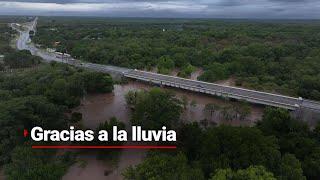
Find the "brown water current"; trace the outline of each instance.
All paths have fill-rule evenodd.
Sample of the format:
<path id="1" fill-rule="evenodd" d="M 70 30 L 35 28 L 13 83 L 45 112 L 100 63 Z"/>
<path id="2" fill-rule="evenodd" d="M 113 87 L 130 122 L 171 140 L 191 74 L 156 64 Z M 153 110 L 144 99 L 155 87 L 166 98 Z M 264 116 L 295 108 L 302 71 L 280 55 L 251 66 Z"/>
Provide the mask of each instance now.
<path id="1" fill-rule="evenodd" d="M 121 85 L 115 85 L 113 93 L 87 95 L 82 101 L 81 105 L 74 110 L 83 114 L 83 126 L 89 128 L 95 129 L 99 124 L 108 120 L 112 117 L 115 117 L 126 124 L 126 126 L 131 128 L 130 123 L 130 109 L 128 108 L 124 97 L 127 92 L 131 90 L 147 90 L 153 87 L 152 86 L 141 82 L 131 81 L 127 84 Z M 70 167 L 67 173 L 63 178 L 63 180 L 71 180 L 75 179 L 82 180 L 93 179 L 97 180 L 108 179 L 123 179 L 121 174 L 128 166 L 136 165 L 142 161 L 145 156 L 146 152 L 145 150 L 134 150 L 126 149 L 121 152 L 117 166 L 113 166 L 112 164 L 105 161 L 97 160 L 95 152 L 81 154 L 77 157 L 80 162 L 85 162 L 86 166 L 81 166 L 77 163 Z M 182 121 L 199 121 L 209 117 L 203 110 L 206 104 L 211 103 L 220 106 L 233 105 L 237 103 L 224 100 L 214 97 L 202 94 L 186 91 L 170 88 L 165 88 L 174 91 L 177 96 L 181 98 L 185 96 L 188 101 L 188 104 L 181 117 Z M 258 106 L 250 106 L 251 110 L 251 114 L 244 120 L 225 121 L 217 114 L 210 118 L 213 121 L 218 124 L 222 123 L 234 125 L 252 125 L 256 121 L 261 118 L 263 112 L 263 108 Z M 105 177 L 104 173 L 107 170 L 112 172 Z M 194 101 L 196 105 L 191 107 L 190 101 Z M 131 144 L 129 141 L 126 145 Z"/>
<path id="2" fill-rule="evenodd" d="M 5 170 L 0 167 L 0 180 L 4 180 L 5 178 L 4 171 Z"/>

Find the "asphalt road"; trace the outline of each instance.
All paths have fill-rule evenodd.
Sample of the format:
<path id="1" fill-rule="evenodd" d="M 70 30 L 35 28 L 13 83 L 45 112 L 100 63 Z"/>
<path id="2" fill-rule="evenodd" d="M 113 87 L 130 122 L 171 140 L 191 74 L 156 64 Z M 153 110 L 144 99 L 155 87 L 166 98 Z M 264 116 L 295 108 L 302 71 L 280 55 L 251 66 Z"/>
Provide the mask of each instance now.
<path id="1" fill-rule="evenodd" d="M 112 73 L 119 73 L 127 77 L 169 86 L 210 94 L 221 96 L 225 96 L 237 99 L 249 101 L 250 102 L 284 108 L 294 110 L 300 107 L 320 112 L 320 102 L 313 101 L 301 98 L 292 97 L 269 93 L 234 87 L 219 85 L 220 84 L 209 83 L 165 75 L 158 74 L 144 71 L 136 70 L 113 66 L 90 63 L 84 63 L 72 58 L 64 59 L 46 51 L 36 48 L 29 38 L 29 33 L 32 29 L 34 32 L 37 24 L 37 17 L 34 21 L 23 24 L 25 30 L 24 31 L 11 24 L 11 27 L 19 32 L 20 36 L 17 42 L 17 48 L 20 50 L 29 50 L 32 54 L 40 57 L 47 61 L 54 61 L 66 63 L 76 66 L 90 69 L 101 72 Z"/>
<path id="2" fill-rule="evenodd" d="M 217 84 L 198 81 L 176 77 L 164 75 L 148 72 L 136 70 L 132 70 L 124 74 L 125 76 L 146 81 L 153 81 L 159 84 L 164 84 L 170 86 L 191 90 L 204 93 L 209 94 L 223 95 L 224 96 L 256 103 L 261 104 L 268 105 L 285 108 L 293 110 L 299 107 L 302 107 L 318 111 L 320 111 L 320 102 L 312 101 L 305 99 L 292 97 L 252 90 L 240 88 L 221 85 Z"/>

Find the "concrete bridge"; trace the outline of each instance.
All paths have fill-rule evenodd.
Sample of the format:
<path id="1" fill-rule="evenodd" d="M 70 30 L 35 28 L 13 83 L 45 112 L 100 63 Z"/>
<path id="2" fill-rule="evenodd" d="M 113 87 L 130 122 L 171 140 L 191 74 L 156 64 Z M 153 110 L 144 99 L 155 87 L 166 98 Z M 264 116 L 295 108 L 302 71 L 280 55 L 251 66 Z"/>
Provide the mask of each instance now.
<path id="1" fill-rule="evenodd" d="M 235 87 L 226 86 L 217 84 L 198 81 L 176 77 L 172 76 L 164 75 L 148 72 L 136 70 L 132 70 L 124 72 L 123 73 L 124 76 L 130 78 L 153 83 L 161 85 L 173 87 L 212 95 L 219 96 L 241 100 L 247 101 L 253 103 L 266 105 L 270 106 L 283 108 L 291 110 L 295 110 L 301 107 L 320 112 L 320 102 L 312 101 L 301 98 L 297 98 L 275 94 L 257 91 Z"/>
<path id="2" fill-rule="evenodd" d="M 20 32 L 20 37 L 17 42 L 18 49 L 25 49 L 30 51 L 34 55 L 42 57 L 45 61 L 55 61 L 69 64 L 75 66 L 90 69 L 96 71 L 120 75 L 129 78 L 135 79 L 160 85 L 168 86 L 206 94 L 230 98 L 247 101 L 253 103 L 276 107 L 284 108 L 289 110 L 306 109 L 313 111 L 320 112 L 320 102 L 313 101 L 301 98 L 292 97 L 269 93 L 258 91 L 235 87 L 233 87 L 210 83 L 171 76 L 148 72 L 144 71 L 136 70 L 113 66 L 82 62 L 78 60 L 71 58 L 58 57 L 54 54 L 37 48 L 31 43 L 29 33 L 32 29 L 34 32 L 37 24 L 37 17 L 33 22 L 27 23 L 23 26 L 27 26 L 25 31 L 18 30 L 13 25 L 12 28 Z"/>

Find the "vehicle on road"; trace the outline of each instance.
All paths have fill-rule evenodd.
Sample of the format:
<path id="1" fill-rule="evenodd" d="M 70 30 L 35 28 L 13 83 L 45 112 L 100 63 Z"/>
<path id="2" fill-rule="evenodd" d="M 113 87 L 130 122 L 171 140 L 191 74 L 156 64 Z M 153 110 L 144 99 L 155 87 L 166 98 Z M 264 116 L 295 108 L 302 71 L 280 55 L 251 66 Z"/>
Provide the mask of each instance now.
<path id="1" fill-rule="evenodd" d="M 204 88 L 204 86 L 203 86 L 199 84 L 198 83 L 197 87 L 202 88 Z"/>

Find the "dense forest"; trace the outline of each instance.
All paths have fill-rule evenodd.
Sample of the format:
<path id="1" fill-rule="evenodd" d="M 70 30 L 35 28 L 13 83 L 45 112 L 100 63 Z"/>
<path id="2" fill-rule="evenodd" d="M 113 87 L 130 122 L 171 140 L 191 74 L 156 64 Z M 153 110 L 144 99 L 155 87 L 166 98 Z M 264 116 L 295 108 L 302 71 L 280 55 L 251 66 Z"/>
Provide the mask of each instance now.
<path id="1" fill-rule="evenodd" d="M 306 123 L 291 117 L 288 111 L 281 109 L 266 108 L 262 120 L 252 127 L 235 127 L 223 125 L 216 126 L 214 125 L 205 126 L 200 123 L 185 123 L 180 118 L 184 104 L 170 92 L 165 91 L 158 89 L 153 89 L 148 92 L 137 92 L 135 97 L 132 92 L 127 97 L 127 104 L 133 107 L 132 120 L 133 124 L 137 123 L 147 128 L 156 129 L 164 125 L 176 130 L 178 135 L 178 147 L 176 151 L 167 152 L 159 151 L 152 151 L 142 163 L 134 167 L 128 168 L 124 173 L 125 179 L 195 179 L 230 180 L 248 179 L 253 180 L 260 179 L 301 180 L 305 179 L 316 180 L 320 178 L 320 122 L 314 130 L 310 130 Z"/>
<path id="2" fill-rule="evenodd" d="M 66 129 L 69 124 L 75 122 L 74 116 L 68 117 L 65 113 L 69 112 L 70 108 L 80 105 L 80 98 L 89 93 L 104 93 L 113 91 L 113 84 L 111 76 L 100 73 L 90 72 L 77 69 L 64 65 L 53 63 L 48 65 L 42 65 L 34 70 L 11 74 L 0 74 L 0 127 L 1 125 L 0 137 L 1 141 L 0 146 L 0 165 L 5 165 L 5 173 L 9 179 L 59 179 L 63 176 L 71 158 L 69 154 L 63 154 L 60 158 L 55 156 L 54 152 L 41 150 L 35 151 L 29 147 L 33 143 L 22 136 L 23 129 L 30 129 L 35 126 L 40 126 L 47 129 Z"/>
<path id="3" fill-rule="evenodd" d="M 53 180 L 60 179 L 65 173 L 67 169 L 73 162 L 75 155 L 69 152 L 57 156 L 55 151 L 35 150 L 31 149 L 32 141 L 22 136 L 23 129 L 29 129 L 35 126 L 40 126 L 50 129 L 64 129 L 70 124 L 81 120 L 81 114 L 73 113 L 70 117 L 65 114 L 70 113 L 70 109 L 79 105 L 82 97 L 88 93 L 100 93 L 111 92 L 113 89 L 113 80 L 109 75 L 77 69 L 69 66 L 56 63 L 46 64 L 40 64 L 40 58 L 33 56 L 27 51 L 18 51 L 11 47 L 11 41 L 14 36 L 14 32 L 10 30 L 6 23 L 0 23 L 0 54 L 4 56 L 0 63 L 1 70 L 11 69 L 14 73 L 0 73 L 0 140 L 0 167 L 4 167 L 6 178 L 10 180 L 23 179 L 44 179 Z M 23 68 L 25 71 L 13 71 Z M 10 22 L 6 19 L 0 19 L 1 21 Z M 35 68 L 24 69 L 27 67 L 37 67 Z M 18 19 L 9 19 L 13 21 Z"/>
<path id="4" fill-rule="evenodd" d="M 157 68 L 158 72 L 167 74 L 174 70 L 179 69 L 179 76 L 188 77 L 196 68 L 201 68 L 205 71 L 198 79 L 211 82 L 234 77 L 236 85 L 244 87 L 302 97 L 316 100 L 320 100 L 320 46 L 320 23 L 316 21 L 269 21 L 229 20 L 149 19 L 120 19 L 89 18 L 85 19 L 75 18 L 40 18 L 38 32 L 33 39 L 36 43 L 45 47 L 55 48 L 59 51 L 67 52 L 79 59 L 92 62 L 142 69 L 150 69 Z"/>

